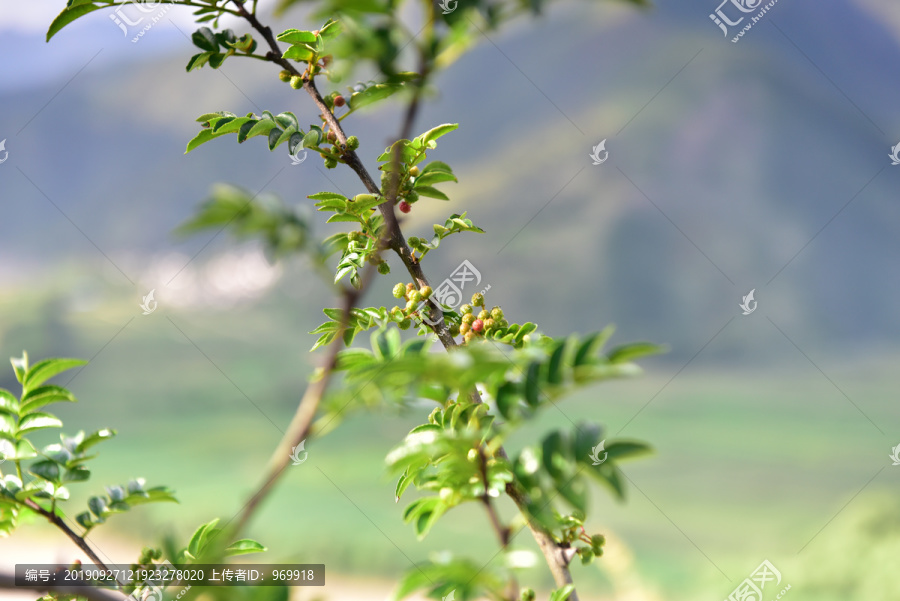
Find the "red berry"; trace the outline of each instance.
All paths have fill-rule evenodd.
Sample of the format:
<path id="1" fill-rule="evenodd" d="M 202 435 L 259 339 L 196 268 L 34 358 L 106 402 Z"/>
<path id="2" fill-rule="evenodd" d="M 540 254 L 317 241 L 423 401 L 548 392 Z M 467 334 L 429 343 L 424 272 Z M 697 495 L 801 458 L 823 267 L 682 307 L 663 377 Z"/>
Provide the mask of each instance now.
<path id="1" fill-rule="evenodd" d="M 478 333 L 482 332 L 484 328 L 484 324 L 482 320 L 480 319 L 476 319 L 472 324 L 471 328 L 474 332 Z"/>
<path id="2" fill-rule="evenodd" d="M 343 96 L 339 95 L 334 98 L 334 102 L 333 100 L 335 106 L 340 107 L 344 106 L 346 102 Z"/>
<path id="3" fill-rule="evenodd" d="M 402 200 L 399 204 L 399 210 L 404 213 L 409 213 L 411 210 L 411 205 L 407 202 Z"/>

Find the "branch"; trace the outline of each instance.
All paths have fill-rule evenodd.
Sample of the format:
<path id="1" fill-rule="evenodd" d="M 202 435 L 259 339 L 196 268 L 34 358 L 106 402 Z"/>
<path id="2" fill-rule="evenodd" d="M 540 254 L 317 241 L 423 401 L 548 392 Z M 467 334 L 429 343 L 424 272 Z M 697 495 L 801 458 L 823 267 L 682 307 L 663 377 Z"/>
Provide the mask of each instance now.
<path id="1" fill-rule="evenodd" d="M 0 589 L 16 590 L 20 591 L 25 590 L 33 590 L 41 592 L 50 592 L 73 595 L 85 598 L 91 601 L 122 601 L 128 598 L 124 593 L 114 591 L 90 586 L 55 585 L 51 586 L 45 583 L 30 583 L 25 585 L 17 586 L 15 582 L 15 574 L 4 571 L 0 573 Z"/>
<path id="2" fill-rule="evenodd" d="M 294 75 L 300 75 L 303 79 L 303 87 L 310 96 L 328 125 L 342 145 L 346 145 L 347 139 L 339 121 L 325 103 L 308 71 L 301 74 L 291 62 L 283 58 L 279 45 L 270 27 L 263 25 L 256 16 L 245 9 L 243 0 L 232 0 L 238 11 L 266 41 L 270 49 L 266 56 L 271 61 Z M 525 517 L 532 534 L 542 551 L 558 588 L 573 583 L 568 567 L 569 561 L 551 534 L 527 515 L 528 495 L 511 482 L 507 487 L 507 492 Z M 406 242 L 394 211 L 394 198 L 389 198 L 378 207 L 384 218 L 386 228 L 385 237 L 388 247 L 395 251 L 419 287 L 429 286 L 426 275 Z M 347 150 L 342 158 L 357 175 L 369 193 L 379 195 L 381 191 L 355 151 Z M 430 303 L 431 319 L 436 325 L 430 326 L 447 351 L 458 346 L 447 328 L 440 310 Z M 419 87 L 406 114 L 403 127 L 405 138 L 409 137 L 417 111 L 420 92 Z M 568 601 L 579 601 L 577 592 L 573 590 Z M 482 402 L 476 391 L 473 401 Z M 505 451 L 501 447 L 499 454 L 506 456 Z"/>
<path id="3" fill-rule="evenodd" d="M 88 544 L 84 537 L 80 536 L 71 529 L 65 522 L 65 521 L 54 513 L 45 509 L 30 499 L 26 499 L 25 504 L 30 508 L 43 516 L 71 539 L 92 561 L 96 565 L 107 571 L 108 569 L 102 561 Z"/>

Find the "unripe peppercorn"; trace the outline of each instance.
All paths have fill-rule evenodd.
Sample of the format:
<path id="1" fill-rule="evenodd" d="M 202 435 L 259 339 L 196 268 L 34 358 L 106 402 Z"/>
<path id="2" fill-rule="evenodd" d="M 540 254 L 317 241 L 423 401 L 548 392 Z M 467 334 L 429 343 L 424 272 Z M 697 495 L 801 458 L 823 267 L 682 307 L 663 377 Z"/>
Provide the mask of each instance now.
<path id="1" fill-rule="evenodd" d="M 398 321 L 402 320 L 403 316 L 403 312 L 400 307 L 395 306 L 391 310 L 390 314 L 392 319 Z"/>
<path id="2" fill-rule="evenodd" d="M 471 329 L 471 325 L 466 323 L 462 323 L 459 327 L 459 333 L 464 335 L 470 331 Z"/>
<path id="3" fill-rule="evenodd" d="M 282 70 L 279 74 L 279 79 L 284 82 L 288 82 L 292 79 L 292 74 L 287 70 Z"/>
<path id="4" fill-rule="evenodd" d="M 350 136 L 347 140 L 347 146 L 349 150 L 356 150 L 359 146 L 359 140 L 357 136 Z"/>
<path id="5" fill-rule="evenodd" d="M 472 306 L 469 304 L 465 304 L 460 307 L 460 313 L 464 315 L 467 314 L 471 314 L 473 311 Z"/>
<path id="6" fill-rule="evenodd" d="M 483 311 L 480 311 L 477 317 L 481 320 L 485 320 L 489 318 L 490 317 L 490 313 L 486 310 L 481 310 Z"/>
<path id="7" fill-rule="evenodd" d="M 411 299 L 407 302 L 406 307 L 406 312 L 408 313 L 414 310 L 418 304 L 418 301 L 415 301 Z"/>
<path id="8" fill-rule="evenodd" d="M 476 293 L 472 295 L 471 304 L 475 306 L 479 306 L 484 307 L 484 297 L 482 293 Z"/>
<path id="9" fill-rule="evenodd" d="M 509 323 L 505 318 L 498 321 L 497 322 L 497 326 L 502 329 L 508 328 L 509 327 Z"/>
<path id="10" fill-rule="evenodd" d="M 465 324 L 471 325 L 475 320 L 476 319 L 474 315 L 470 313 L 466 314 L 464 314 L 461 319 L 461 322 Z"/>
<path id="11" fill-rule="evenodd" d="M 383 262 L 379 263 L 377 268 L 379 273 L 383 275 L 386 275 L 390 273 L 390 267 L 388 263 L 386 262 Z"/>
<path id="12" fill-rule="evenodd" d="M 420 169 L 416 166 L 412 166 L 409 171 L 409 175 L 412 177 L 417 177 L 420 173 Z"/>
<path id="13" fill-rule="evenodd" d="M 410 302 L 413 302 L 417 304 L 421 302 L 422 298 L 421 294 L 417 291 L 414 291 L 410 293 L 408 297 Z"/>
<path id="14" fill-rule="evenodd" d="M 324 164 L 325 168 L 332 169 L 336 168 L 338 162 L 336 158 L 330 157 L 326 157 Z"/>
<path id="15" fill-rule="evenodd" d="M 337 95 L 334 99 L 334 105 L 338 107 L 343 107 L 346 103 L 346 102 L 343 96 L 339 95 Z"/>
<path id="16" fill-rule="evenodd" d="M 493 319 L 489 318 L 488 318 L 483 321 L 484 329 L 486 331 L 488 331 L 496 327 L 496 323 Z"/>
<path id="17" fill-rule="evenodd" d="M 416 287 L 414 283 L 407 283 L 406 286 L 406 294 L 416 289 Z"/>
<path id="18" fill-rule="evenodd" d="M 461 329 L 459 325 L 455 324 L 454 324 L 449 327 L 449 329 L 450 335 L 454 337 L 458 336 L 461 332 Z"/>
<path id="19" fill-rule="evenodd" d="M 409 213 L 411 209 L 411 205 L 406 201 L 404 200 L 399 203 L 399 210 L 403 213 Z"/>
<path id="20" fill-rule="evenodd" d="M 398 283 L 392 288 L 392 293 L 395 298 L 402 298 L 405 294 L 407 289 L 402 283 Z"/>
<path id="21" fill-rule="evenodd" d="M 466 343 L 468 343 L 472 341 L 475 337 L 475 333 L 470 331 L 464 334 L 464 339 Z"/>
<path id="22" fill-rule="evenodd" d="M 302 76 L 296 75 L 290 78 L 290 84 L 293 89 L 301 89 L 303 86 L 303 80 Z"/>
<path id="23" fill-rule="evenodd" d="M 412 319 L 406 318 L 399 322 L 398 327 L 403 330 L 408 330 L 411 325 L 411 320 Z"/>
<path id="24" fill-rule="evenodd" d="M 429 286 L 425 286 L 421 288 L 420 288 L 419 292 L 422 298 L 423 299 L 427 299 L 431 297 L 433 293 L 433 289 Z"/>
<path id="25" fill-rule="evenodd" d="M 472 331 L 478 333 L 479 333 L 483 332 L 484 328 L 484 322 L 480 319 L 476 319 L 472 324 Z"/>
<path id="26" fill-rule="evenodd" d="M 495 306 L 490 311 L 492 319 L 499 321 L 504 317 L 504 313 L 500 307 Z"/>
<path id="27" fill-rule="evenodd" d="M 414 191 L 409 191 L 406 196 L 408 201 L 412 203 L 416 202 L 419 198 L 419 194 L 413 190 Z"/>
<path id="28" fill-rule="evenodd" d="M 337 136 L 335 132 L 329 130 L 327 134 L 326 133 L 326 138 L 329 142 L 333 143 L 337 140 Z"/>
<path id="29" fill-rule="evenodd" d="M 535 591 L 529 588 L 522 589 L 521 597 L 521 601 L 535 601 L 536 597 Z"/>

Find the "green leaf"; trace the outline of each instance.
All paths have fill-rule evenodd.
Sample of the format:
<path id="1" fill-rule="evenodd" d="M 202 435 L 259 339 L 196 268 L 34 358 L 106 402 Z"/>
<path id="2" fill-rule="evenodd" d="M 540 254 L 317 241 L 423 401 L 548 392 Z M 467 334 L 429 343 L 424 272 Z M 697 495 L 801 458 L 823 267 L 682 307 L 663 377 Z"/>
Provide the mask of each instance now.
<path id="1" fill-rule="evenodd" d="M 191 37 L 193 44 L 202 50 L 212 52 L 217 52 L 219 49 L 219 44 L 211 29 L 207 27 L 202 27 L 194 32 Z"/>
<path id="2" fill-rule="evenodd" d="M 424 185 L 422 186 L 416 185 L 414 190 L 422 196 L 434 198 L 447 201 L 450 200 L 448 196 L 439 190 L 433 187 Z"/>
<path id="3" fill-rule="evenodd" d="M 285 130 L 293 128 L 296 131 L 300 131 L 300 126 L 297 117 L 291 112 L 282 112 L 274 117 L 274 120 Z"/>
<path id="4" fill-rule="evenodd" d="M 205 143 L 224 134 L 220 133 L 215 133 L 210 129 L 203 129 L 191 140 L 188 142 L 185 153 L 186 154 Z"/>
<path id="5" fill-rule="evenodd" d="M 0 439 L 3 439 L 13 441 L 17 440 L 16 433 L 17 421 L 15 415 L 4 413 L 0 415 Z"/>
<path id="6" fill-rule="evenodd" d="M 85 437 L 82 441 L 77 444 L 76 451 L 81 454 L 91 447 L 102 441 L 110 439 L 115 436 L 117 432 L 115 430 L 107 429 L 101 429 Z"/>
<path id="7" fill-rule="evenodd" d="M 263 118 L 258 121 L 249 131 L 246 136 L 247 139 L 261 135 L 268 135 L 271 130 L 277 126 L 277 123 L 272 119 Z"/>
<path id="8" fill-rule="evenodd" d="M 18 435 L 20 436 L 25 433 L 47 428 L 56 427 L 62 427 L 62 422 L 54 416 L 46 413 L 39 412 L 28 415 L 21 419 L 18 425 Z"/>
<path id="9" fill-rule="evenodd" d="M 209 65 L 214 69 L 218 69 L 233 51 L 229 51 L 229 53 L 213 53 L 209 58 Z"/>
<path id="10" fill-rule="evenodd" d="M 267 551 L 267 548 L 258 542 L 251 539 L 241 539 L 234 542 L 225 549 L 225 556 L 231 556 L 242 555 Z"/>
<path id="11" fill-rule="evenodd" d="M 422 173 L 415 179 L 414 188 L 418 189 L 421 186 L 429 186 L 433 184 L 449 181 L 458 182 L 457 178 L 450 172 L 434 170 L 428 173 Z"/>
<path id="12" fill-rule="evenodd" d="M 24 381 L 22 385 L 29 389 L 33 389 L 58 374 L 73 368 L 86 365 L 87 361 L 76 359 L 63 359 L 55 358 L 40 361 L 29 369 Z"/>
<path id="13" fill-rule="evenodd" d="M 13 414 L 18 414 L 19 404 L 18 399 L 10 392 L 4 389 L 0 389 L 0 412 L 7 412 Z"/>
<path id="14" fill-rule="evenodd" d="M 317 40 L 317 36 L 310 31 L 298 30 L 293 28 L 285 31 L 278 35 L 276 39 L 279 41 L 285 42 L 291 45 L 305 43 L 315 43 Z"/>
<path id="15" fill-rule="evenodd" d="M 22 383 L 28 370 L 28 359 L 27 352 L 23 352 L 23 356 L 19 358 L 12 357 L 10 360 L 19 383 Z"/>
<path id="16" fill-rule="evenodd" d="M 308 61 L 312 59 L 315 53 L 312 49 L 304 45 L 292 45 L 283 54 L 283 58 L 299 61 Z"/>
<path id="17" fill-rule="evenodd" d="M 551 595 L 549 601 L 567 601 L 570 596 L 575 589 L 575 586 L 572 584 L 568 584 L 562 588 L 554 591 Z"/>
<path id="18" fill-rule="evenodd" d="M 452 169 L 448 164 L 441 161 L 432 161 L 421 169 L 420 177 L 426 174 L 437 171 L 452 174 Z"/>
<path id="19" fill-rule="evenodd" d="M 60 468 L 55 462 L 48 460 L 43 460 L 31 464 L 28 471 L 34 475 L 55 483 L 60 481 Z"/>
<path id="20" fill-rule="evenodd" d="M 186 72 L 190 72 L 201 67 L 209 62 L 211 57 L 216 53 L 210 52 L 203 52 L 194 55 L 190 58 L 188 63 L 186 66 Z"/>
<path id="21" fill-rule="evenodd" d="M 108 5 L 80 4 L 81 5 L 67 7 L 54 19 L 50 26 L 46 35 L 46 41 L 50 41 L 53 36 L 70 23 L 83 16 L 99 9 L 108 7 Z"/>
<path id="22" fill-rule="evenodd" d="M 268 134 L 268 145 L 271 152 L 276 146 L 278 141 L 283 134 L 283 130 L 279 128 L 275 127 L 270 130 Z"/>
<path id="23" fill-rule="evenodd" d="M 104 518 L 109 512 L 107 501 L 102 496 L 93 496 L 88 501 L 88 506 L 91 512 L 98 518 Z"/>
<path id="24" fill-rule="evenodd" d="M 209 536 L 215 528 L 220 519 L 216 518 L 198 527 L 193 534 L 188 545 L 188 552 L 195 557 L 198 557 L 208 541 Z"/>
<path id="25" fill-rule="evenodd" d="M 325 41 L 329 41 L 335 38 L 340 34 L 342 27 L 340 23 L 330 18 L 323 27 L 319 31 L 320 38 Z"/>
<path id="26" fill-rule="evenodd" d="M 76 397 L 68 390 L 59 386 L 51 385 L 45 385 L 31 390 L 23 396 L 19 412 L 19 416 L 23 416 L 51 403 L 63 401 L 70 402 L 77 402 Z"/>
<path id="27" fill-rule="evenodd" d="M 618 460 L 625 459 L 640 455 L 652 453 L 653 449 L 649 445 L 636 441 L 616 441 L 605 446 L 605 449 L 608 454 L 609 459 L 613 459 Z"/>
<path id="28" fill-rule="evenodd" d="M 382 83 L 370 86 L 358 92 L 352 94 L 348 102 L 350 109 L 355 110 L 389 97 L 401 89 L 403 85 L 397 84 L 392 84 Z"/>
<path id="29" fill-rule="evenodd" d="M 418 136 L 424 143 L 428 144 L 428 143 L 436 140 L 442 136 L 455 130 L 458 128 L 458 124 L 443 124 L 438 126 L 437 126 Z"/>
<path id="30" fill-rule="evenodd" d="M 621 363 L 630 361 L 642 357 L 657 354 L 663 351 L 663 347 L 651 343 L 639 342 L 618 347 L 614 349 L 608 354 L 608 358 L 611 363 Z"/>
<path id="31" fill-rule="evenodd" d="M 15 453 L 11 456 L 7 455 L 6 460 L 24 460 L 33 458 L 37 456 L 37 452 L 28 439 L 21 439 L 16 444 Z"/>
<path id="32" fill-rule="evenodd" d="M 237 140 L 239 144 L 244 142 L 248 137 L 249 134 L 253 129 L 259 122 L 257 119 L 251 119 L 246 122 L 242 124 L 238 133 Z"/>

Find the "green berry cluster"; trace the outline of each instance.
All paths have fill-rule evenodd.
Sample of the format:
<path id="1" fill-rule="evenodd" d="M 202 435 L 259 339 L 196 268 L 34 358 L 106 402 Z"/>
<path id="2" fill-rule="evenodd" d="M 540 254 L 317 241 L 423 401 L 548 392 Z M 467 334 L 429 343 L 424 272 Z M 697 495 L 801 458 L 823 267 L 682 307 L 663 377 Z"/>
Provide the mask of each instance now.
<path id="1" fill-rule="evenodd" d="M 460 307 L 461 321 L 459 328 L 459 334 L 463 335 L 464 342 L 468 343 L 477 338 L 487 336 L 492 337 L 497 334 L 504 335 L 510 330 L 511 326 L 505 318 L 502 310 L 498 305 L 489 310 L 486 309 L 484 296 L 481 292 L 472 295 L 471 304 L 465 304 Z M 479 306 L 481 310 L 476 312 Z"/>
<path id="2" fill-rule="evenodd" d="M 417 289 L 414 283 L 405 284 L 397 282 L 392 291 L 393 296 L 398 299 L 403 299 L 407 301 L 404 308 L 397 306 L 393 307 L 390 313 L 392 320 L 399 324 L 400 329 L 408 329 L 412 322 L 412 316 L 416 314 L 416 310 L 421 302 L 431 297 L 433 291 L 430 286 L 424 286 Z"/>
<path id="3" fill-rule="evenodd" d="M 584 543 L 588 546 L 580 546 L 575 550 L 585 565 L 591 563 L 595 558 L 603 556 L 603 548 L 606 542 L 605 536 L 599 534 L 591 535 L 587 534 L 584 527 L 584 517 L 580 512 L 576 512 L 568 516 L 561 516 L 563 524 L 561 545 L 571 547 L 578 542 Z"/>

